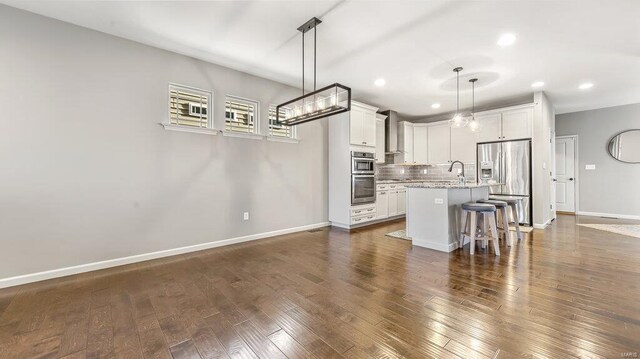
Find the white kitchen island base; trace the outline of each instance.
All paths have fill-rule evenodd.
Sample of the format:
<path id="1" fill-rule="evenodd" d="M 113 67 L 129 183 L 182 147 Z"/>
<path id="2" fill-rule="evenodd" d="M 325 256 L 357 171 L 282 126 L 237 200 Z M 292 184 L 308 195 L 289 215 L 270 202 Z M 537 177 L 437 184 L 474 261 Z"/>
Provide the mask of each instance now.
<path id="1" fill-rule="evenodd" d="M 481 184 L 457 185 L 416 184 L 407 186 L 407 193 L 406 233 L 412 240 L 413 245 L 446 252 L 451 252 L 459 247 L 461 204 L 482 199 L 487 199 L 489 195 L 489 186 Z"/>

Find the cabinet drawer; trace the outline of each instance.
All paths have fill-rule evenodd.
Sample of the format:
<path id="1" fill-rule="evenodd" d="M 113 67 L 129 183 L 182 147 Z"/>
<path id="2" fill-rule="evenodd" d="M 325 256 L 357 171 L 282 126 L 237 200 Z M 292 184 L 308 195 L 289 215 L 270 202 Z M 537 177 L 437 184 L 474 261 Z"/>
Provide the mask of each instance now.
<path id="1" fill-rule="evenodd" d="M 382 191 L 387 190 L 389 185 L 387 184 L 378 184 L 376 188 L 377 188 L 377 191 Z"/>
<path id="2" fill-rule="evenodd" d="M 353 217 L 351 219 L 351 224 L 355 224 L 364 223 L 370 221 L 372 221 L 376 219 L 376 214 L 374 213 L 366 215 L 363 216 L 355 217 Z"/>
<path id="3" fill-rule="evenodd" d="M 388 188 L 392 190 L 395 189 L 397 189 L 399 185 L 397 184 L 391 184 L 387 185 L 389 186 Z"/>
<path id="4" fill-rule="evenodd" d="M 406 185 L 402 184 L 400 185 L 398 185 L 398 189 L 399 191 L 403 191 L 406 190 Z"/>
<path id="5" fill-rule="evenodd" d="M 351 210 L 351 217 L 355 217 L 365 215 L 371 214 L 375 214 L 375 204 L 371 204 L 370 206 L 353 208 Z"/>

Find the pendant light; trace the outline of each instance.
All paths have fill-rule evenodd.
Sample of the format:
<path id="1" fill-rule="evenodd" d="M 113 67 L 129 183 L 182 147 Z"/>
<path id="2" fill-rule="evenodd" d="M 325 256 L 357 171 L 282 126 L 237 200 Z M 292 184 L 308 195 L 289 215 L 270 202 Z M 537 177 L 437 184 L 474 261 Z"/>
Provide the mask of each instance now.
<path id="1" fill-rule="evenodd" d="M 477 78 L 473 78 L 468 81 L 471 82 L 472 86 L 472 105 L 471 120 L 468 124 L 469 128 L 472 132 L 475 132 L 479 130 L 480 126 L 479 122 L 475 119 L 475 84 L 478 80 Z"/>
<path id="2" fill-rule="evenodd" d="M 276 107 L 276 123 L 289 126 L 295 125 L 323 118 L 350 110 L 351 96 L 351 89 L 338 83 L 331 84 L 316 91 L 316 41 L 317 25 L 322 22 L 319 18 L 314 17 L 296 29 L 302 33 L 302 96 L 296 98 L 281 104 Z M 314 85 L 313 91 L 305 95 L 305 76 L 304 65 L 305 61 L 304 48 L 305 33 L 312 29 L 314 30 L 314 65 L 313 63 Z"/>
<path id="3" fill-rule="evenodd" d="M 463 117 L 459 110 L 459 72 L 464 69 L 461 67 L 457 67 L 452 70 L 456 73 L 456 112 L 452 119 L 449 122 L 451 127 L 459 128 L 467 126 L 468 120 L 464 117 Z"/>

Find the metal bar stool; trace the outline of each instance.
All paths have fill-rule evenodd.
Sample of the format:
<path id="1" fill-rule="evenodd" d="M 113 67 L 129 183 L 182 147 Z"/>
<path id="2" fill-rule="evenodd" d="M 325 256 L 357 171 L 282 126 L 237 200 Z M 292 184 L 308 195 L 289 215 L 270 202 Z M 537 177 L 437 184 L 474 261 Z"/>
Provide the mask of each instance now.
<path id="1" fill-rule="evenodd" d="M 494 205 L 496 208 L 496 216 L 499 222 L 501 222 L 501 227 L 500 224 L 497 228 L 499 232 L 500 230 L 504 235 L 505 240 L 508 246 L 511 246 L 511 238 L 509 234 L 509 225 L 508 216 L 507 212 L 509 207 L 508 203 L 504 201 L 492 200 L 478 200 L 477 203 L 485 203 Z"/>
<path id="2" fill-rule="evenodd" d="M 492 195 L 488 197 L 491 200 L 495 200 L 507 202 L 507 203 L 511 209 L 512 214 L 513 222 L 509 222 L 508 224 L 514 224 L 516 231 L 518 239 L 522 239 L 519 223 L 519 217 L 518 207 L 522 199 L 521 197 L 509 196 L 504 196 Z"/>
<path id="3" fill-rule="evenodd" d="M 469 202 L 462 204 L 461 224 L 460 245 L 461 249 L 465 243 L 465 238 L 469 237 L 470 243 L 470 254 L 474 256 L 475 246 L 475 241 L 480 240 L 484 242 L 490 239 L 493 239 L 495 254 L 500 255 L 498 240 L 499 237 L 496 226 L 496 206 L 492 205 L 493 204 Z M 493 232 L 494 237 L 490 238 L 485 233 L 483 237 L 478 237 L 477 234 L 478 225 L 483 222 L 477 220 L 482 215 L 482 219 L 488 221 L 492 234 Z M 471 220 L 467 220 L 469 216 Z"/>

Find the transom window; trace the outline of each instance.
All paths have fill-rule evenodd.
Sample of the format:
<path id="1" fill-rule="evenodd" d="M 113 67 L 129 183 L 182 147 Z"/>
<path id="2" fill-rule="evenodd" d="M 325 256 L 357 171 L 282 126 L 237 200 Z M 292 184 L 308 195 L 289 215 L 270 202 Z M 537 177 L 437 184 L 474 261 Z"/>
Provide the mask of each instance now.
<path id="1" fill-rule="evenodd" d="M 276 106 L 273 105 L 269 107 L 269 136 L 283 138 L 295 138 L 295 127 L 278 124 L 276 120 Z M 284 118 L 286 109 L 280 108 L 280 114 L 281 118 Z"/>
<path id="2" fill-rule="evenodd" d="M 258 120 L 259 106 L 257 101 L 239 98 L 237 97 L 227 96 L 225 104 L 225 130 L 231 132 L 254 134 L 258 133 L 259 124 Z"/>
<path id="3" fill-rule="evenodd" d="M 210 115 L 212 112 L 212 93 L 207 91 L 201 90 L 186 86 L 174 84 L 169 84 L 169 116 L 170 124 L 180 126 L 202 128 L 213 128 L 213 122 Z"/>

